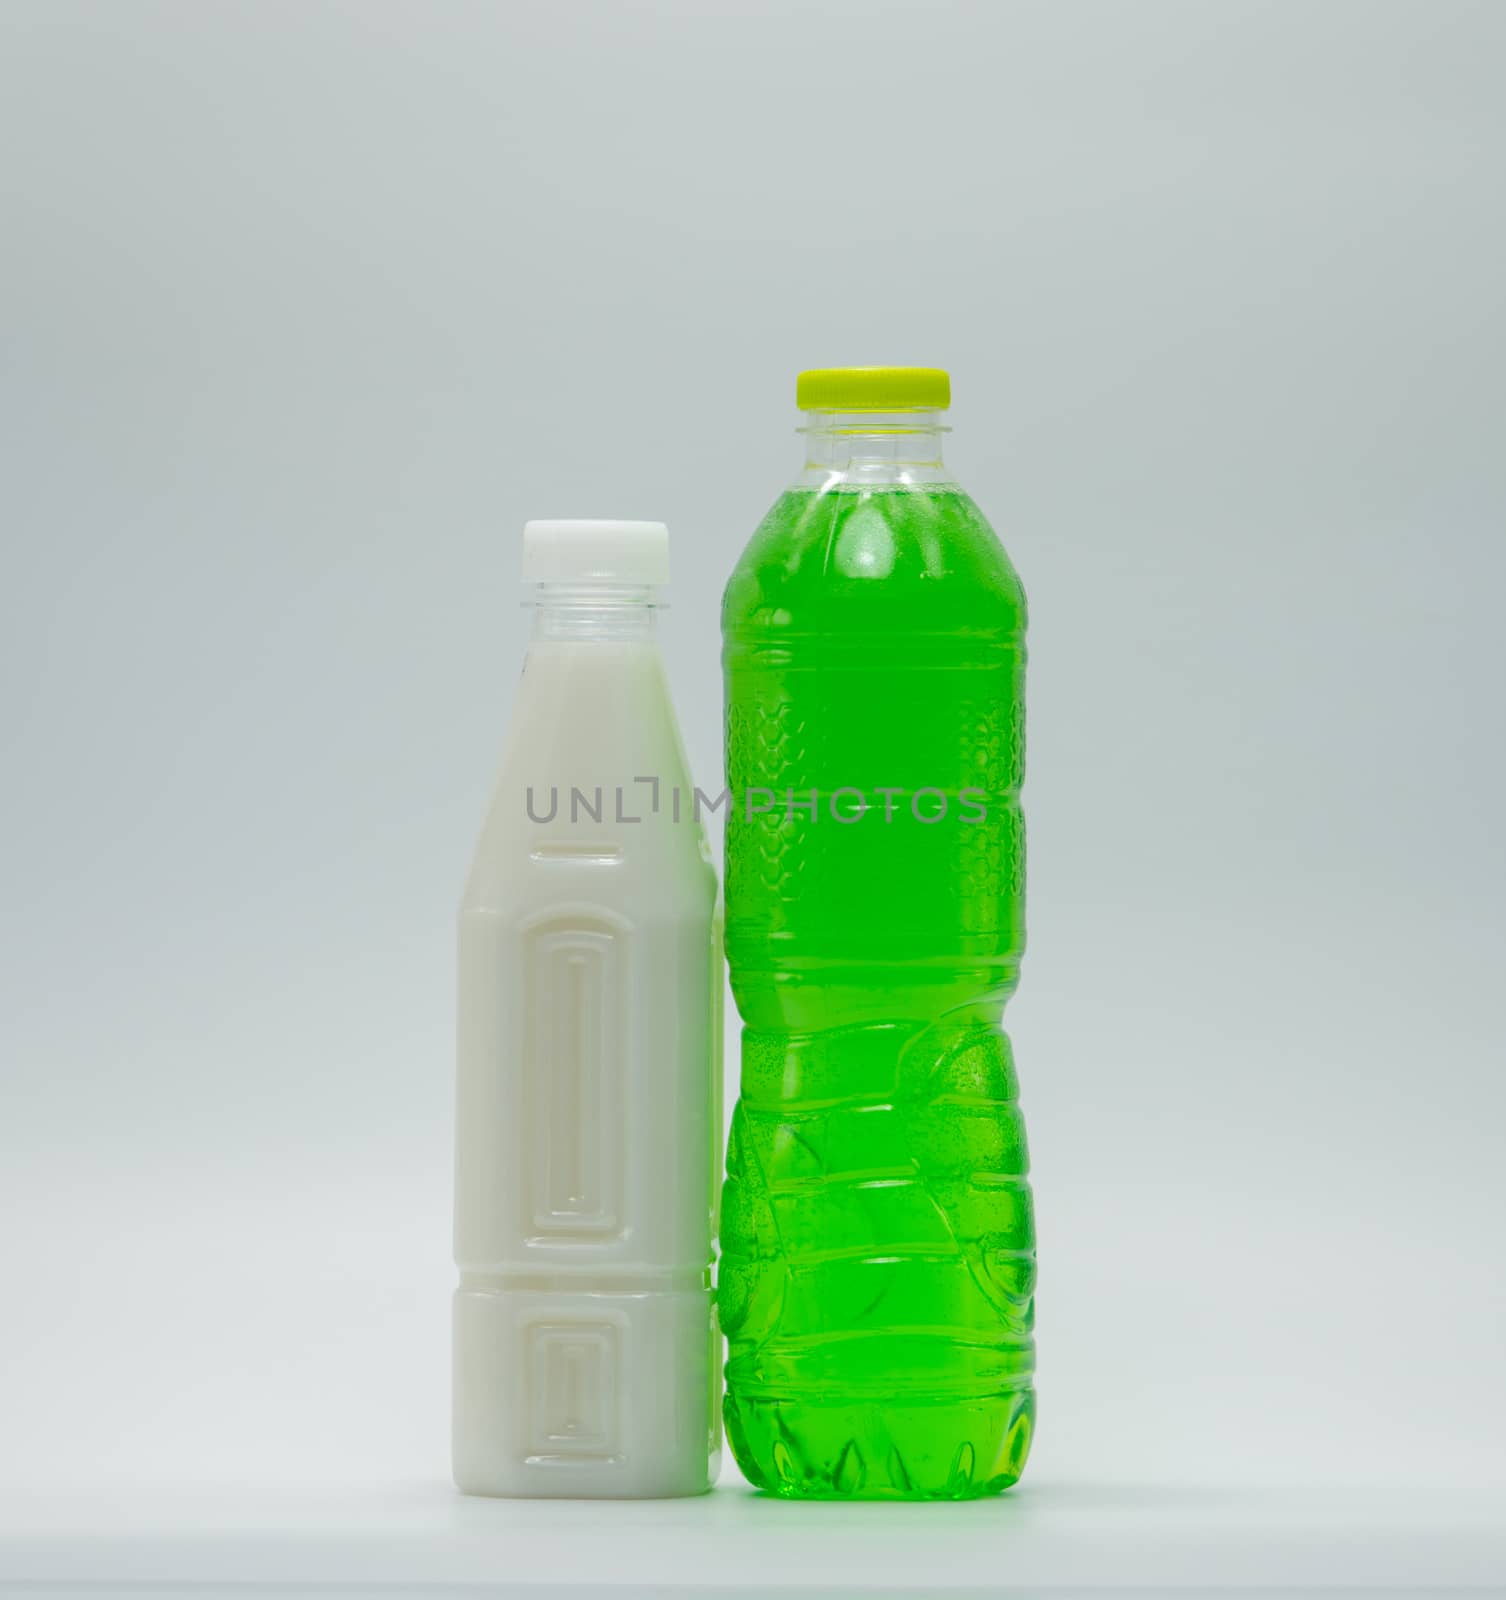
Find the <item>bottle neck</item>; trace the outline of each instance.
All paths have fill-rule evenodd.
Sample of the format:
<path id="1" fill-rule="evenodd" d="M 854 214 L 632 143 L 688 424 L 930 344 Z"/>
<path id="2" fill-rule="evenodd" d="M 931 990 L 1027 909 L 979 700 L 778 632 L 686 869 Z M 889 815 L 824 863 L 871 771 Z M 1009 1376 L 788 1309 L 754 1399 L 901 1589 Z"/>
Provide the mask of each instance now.
<path id="1" fill-rule="evenodd" d="M 541 583 L 534 586 L 532 639 L 536 641 L 602 642 L 655 639 L 655 616 L 659 607 L 658 592 L 654 587 L 601 582 Z"/>
<path id="2" fill-rule="evenodd" d="M 944 413 L 932 410 L 893 412 L 804 412 L 801 430 L 805 440 L 805 459 L 800 481 L 805 484 L 827 485 L 844 481 L 867 485 L 937 483 L 951 481 L 942 457 L 942 439 L 947 430 Z"/>

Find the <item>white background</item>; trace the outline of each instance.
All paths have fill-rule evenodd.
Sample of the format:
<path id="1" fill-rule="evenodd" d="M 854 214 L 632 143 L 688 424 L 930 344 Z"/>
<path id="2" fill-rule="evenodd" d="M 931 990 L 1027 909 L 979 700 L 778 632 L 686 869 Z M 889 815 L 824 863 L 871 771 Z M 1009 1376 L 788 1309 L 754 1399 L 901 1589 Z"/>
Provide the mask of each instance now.
<path id="1" fill-rule="evenodd" d="M 405 4 L 2 0 L 0 50 L 0 1577 L 497 1578 L 577 1570 L 589 1547 L 619 1580 L 727 1550 L 735 1577 L 974 1582 L 1505 1580 L 1506 1378 L 1501 615 L 1506 569 L 1506 5 L 1458 0 Z M 694 1507 L 518 1509 L 459 1502 L 446 1490 L 453 914 L 522 658 L 518 531 L 526 516 L 643 515 L 671 523 L 677 576 L 664 641 L 697 778 L 720 775 L 717 598 L 743 541 L 798 462 L 792 379 L 802 365 L 893 360 L 947 365 L 955 382 L 949 459 L 1003 534 L 1031 595 L 1029 956 L 1011 1016 L 1032 1136 L 1040 1231 L 1040 1434 L 1025 1484 L 1002 1504 L 907 1513 L 772 1506 L 729 1489 Z"/>

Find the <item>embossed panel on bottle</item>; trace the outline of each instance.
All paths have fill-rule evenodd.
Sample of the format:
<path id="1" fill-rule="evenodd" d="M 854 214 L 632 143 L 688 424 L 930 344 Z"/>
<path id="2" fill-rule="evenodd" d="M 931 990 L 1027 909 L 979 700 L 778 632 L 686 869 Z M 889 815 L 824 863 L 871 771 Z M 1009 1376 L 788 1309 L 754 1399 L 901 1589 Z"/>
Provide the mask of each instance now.
<path id="1" fill-rule="evenodd" d="M 526 1391 L 531 1400 L 525 1458 L 531 1462 L 611 1462 L 619 1456 L 619 1330 L 610 1323 L 558 1322 L 535 1324 L 528 1329 L 526 1345 Z"/>
<path id="2" fill-rule="evenodd" d="M 623 1152 L 622 1049 L 626 1033 L 626 979 L 622 930 L 605 917 L 573 912 L 535 922 L 524 929 L 525 1099 L 524 1179 L 527 1208 L 535 1231 L 553 1244 L 577 1239 L 594 1243 L 621 1233 Z"/>

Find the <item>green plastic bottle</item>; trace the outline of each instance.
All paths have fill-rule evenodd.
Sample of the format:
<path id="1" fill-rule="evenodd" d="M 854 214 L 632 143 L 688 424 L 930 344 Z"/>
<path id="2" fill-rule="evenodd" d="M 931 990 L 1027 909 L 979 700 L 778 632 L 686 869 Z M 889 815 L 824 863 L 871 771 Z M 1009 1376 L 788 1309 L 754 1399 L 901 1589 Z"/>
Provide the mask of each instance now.
<path id="1" fill-rule="evenodd" d="M 1001 1491 L 1021 1475 L 1033 1431 L 1034 1222 L 1014 1063 L 1000 1019 L 1023 953 L 1023 752 L 1024 592 L 998 538 L 940 461 L 949 378 L 931 369 L 864 368 L 802 373 L 797 387 L 808 451 L 804 473 L 763 520 L 726 587 L 723 608 L 728 768 L 726 936 L 734 992 L 744 1025 L 740 1100 L 732 1122 L 722 1216 L 719 1312 L 729 1344 L 725 1406 L 728 1439 L 752 1484 L 786 1497 L 963 1498 Z"/>

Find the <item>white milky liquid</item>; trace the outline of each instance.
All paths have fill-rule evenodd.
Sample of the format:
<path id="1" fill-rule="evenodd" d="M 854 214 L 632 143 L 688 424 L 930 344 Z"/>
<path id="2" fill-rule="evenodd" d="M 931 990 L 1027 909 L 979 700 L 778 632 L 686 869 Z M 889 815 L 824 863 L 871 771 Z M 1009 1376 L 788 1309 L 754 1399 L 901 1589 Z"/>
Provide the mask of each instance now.
<path id="1" fill-rule="evenodd" d="M 459 1004 L 455 1256 L 461 1278 L 454 1305 L 453 1468 L 462 1490 L 491 1495 L 648 1496 L 693 1494 L 711 1486 L 719 1459 L 720 1354 L 708 1281 L 719 1179 L 721 971 L 715 885 L 657 645 L 647 632 L 633 639 L 536 639 L 529 653 L 498 782 L 466 886 L 459 921 Z"/>

